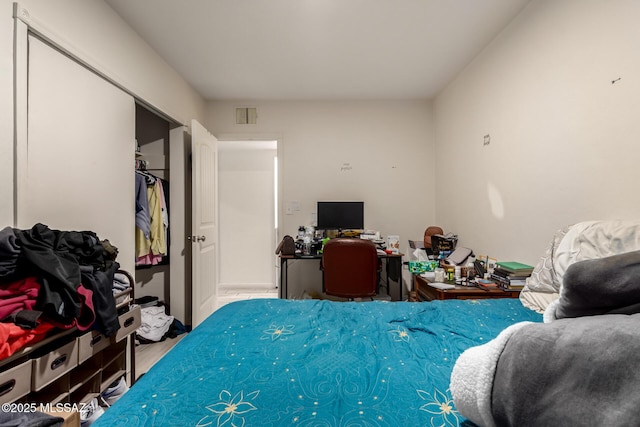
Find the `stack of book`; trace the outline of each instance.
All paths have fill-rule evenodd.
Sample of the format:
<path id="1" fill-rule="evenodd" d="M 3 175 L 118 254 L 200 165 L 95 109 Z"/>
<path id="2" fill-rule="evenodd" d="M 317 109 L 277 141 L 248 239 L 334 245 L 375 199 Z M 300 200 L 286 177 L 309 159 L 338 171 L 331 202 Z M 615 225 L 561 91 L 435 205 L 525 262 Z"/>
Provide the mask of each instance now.
<path id="1" fill-rule="evenodd" d="M 488 290 L 492 289 L 496 289 L 499 287 L 497 283 L 493 280 L 489 279 L 476 279 L 476 283 L 478 287 L 484 289 Z"/>
<path id="2" fill-rule="evenodd" d="M 491 279 L 495 281 L 498 286 L 506 290 L 520 290 L 526 285 L 526 278 L 530 276 L 533 271 L 534 267 L 522 263 L 509 261 L 511 262 L 497 262 L 493 272 L 491 275 Z"/>

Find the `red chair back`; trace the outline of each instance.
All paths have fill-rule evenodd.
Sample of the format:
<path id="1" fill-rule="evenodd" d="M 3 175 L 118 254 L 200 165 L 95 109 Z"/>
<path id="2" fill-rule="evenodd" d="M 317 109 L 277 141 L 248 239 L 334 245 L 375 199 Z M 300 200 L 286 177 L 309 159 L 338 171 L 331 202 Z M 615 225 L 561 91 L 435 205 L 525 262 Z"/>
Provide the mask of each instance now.
<path id="1" fill-rule="evenodd" d="M 372 241 L 355 238 L 336 238 L 327 242 L 323 249 L 322 263 L 324 292 L 328 295 L 352 299 L 353 298 L 371 297 L 376 295 L 378 279 L 379 265 L 376 246 Z"/>

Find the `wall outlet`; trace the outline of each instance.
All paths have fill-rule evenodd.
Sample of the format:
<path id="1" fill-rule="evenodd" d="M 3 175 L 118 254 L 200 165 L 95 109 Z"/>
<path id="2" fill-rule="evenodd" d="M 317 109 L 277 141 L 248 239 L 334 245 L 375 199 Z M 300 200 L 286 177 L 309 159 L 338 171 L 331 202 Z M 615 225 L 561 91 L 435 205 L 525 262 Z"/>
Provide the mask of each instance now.
<path id="1" fill-rule="evenodd" d="M 491 140 L 490 134 L 485 134 L 483 140 L 483 145 L 486 146 L 490 144 L 490 138 Z"/>

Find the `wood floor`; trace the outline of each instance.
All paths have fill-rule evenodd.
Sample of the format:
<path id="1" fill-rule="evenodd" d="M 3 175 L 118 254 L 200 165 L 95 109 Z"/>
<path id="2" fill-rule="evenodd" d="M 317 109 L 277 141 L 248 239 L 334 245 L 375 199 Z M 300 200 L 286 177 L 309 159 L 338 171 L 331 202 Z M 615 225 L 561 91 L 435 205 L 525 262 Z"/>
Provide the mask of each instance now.
<path id="1" fill-rule="evenodd" d="M 136 347 L 136 380 L 145 373 L 159 360 L 176 344 L 186 335 L 183 334 L 173 339 L 168 338 L 164 341 L 151 344 L 141 344 Z"/>
<path id="2" fill-rule="evenodd" d="M 136 347 L 136 379 L 145 373 L 173 347 L 177 343 L 187 335 L 183 334 L 174 339 L 168 338 L 164 341 L 151 344 L 141 344 Z M 272 289 L 245 287 L 230 287 L 226 286 L 220 288 L 218 292 L 218 302 L 216 308 L 217 309 L 227 304 L 235 301 L 259 298 L 278 298 L 278 289 Z"/>
<path id="3" fill-rule="evenodd" d="M 218 290 L 217 306 L 216 309 L 234 301 L 251 299 L 262 298 L 278 298 L 278 288 L 255 288 L 247 286 L 248 287 L 224 286 L 220 286 Z"/>

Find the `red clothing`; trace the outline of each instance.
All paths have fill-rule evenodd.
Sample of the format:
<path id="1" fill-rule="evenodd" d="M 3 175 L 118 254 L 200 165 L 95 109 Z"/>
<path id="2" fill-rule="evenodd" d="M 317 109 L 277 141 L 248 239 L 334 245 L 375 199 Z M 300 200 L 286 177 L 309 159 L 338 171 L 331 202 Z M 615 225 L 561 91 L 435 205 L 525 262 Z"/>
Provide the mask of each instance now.
<path id="1" fill-rule="evenodd" d="M 80 313 L 79 317 L 72 320 L 71 323 L 63 324 L 48 318 L 55 326 L 61 329 L 68 329 L 75 327 L 80 331 L 86 331 L 93 325 L 96 319 L 95 310 L 93 304 L 93 293 L 89 288 L 85 288 L 82 284 L 78 286 L 77 290 L 81 303 Z"/>
<path id="2" fill-rule="evenodd" d="M 0 285 L 0 320 L 1 320 L 14 313 L 21 310 L 33 310 L 34 308 L 40 287 L 36 277 L 27 277 L 27 278 L 5 285 Z"/>
<path id="3" fill-rule="evenodd" d="M 79 295 L 82 302 L 81 310 L 80 315 L 75 321 L 78 330 L 83 331 L 87 330 L 95 323 L 96 317 L 94 308 L 93 303 L 93 293 L 89 288 L 85 288 L 82 284 L 78 287 L 77 291 Z"/>
<path id="4" fill-rule="evenodd" d="M 0 323 L 0 360 L 10 356 L 16 351 L 29 344 L 33 344 L 45 338 L 50 330 L 54 328 L 54 325 L 46 321 L 42 321 L 36 328 L 27 330 L 20 327 L 12 323 Z"/>

